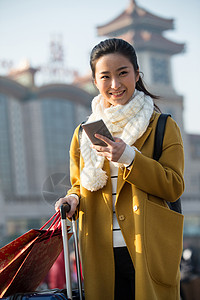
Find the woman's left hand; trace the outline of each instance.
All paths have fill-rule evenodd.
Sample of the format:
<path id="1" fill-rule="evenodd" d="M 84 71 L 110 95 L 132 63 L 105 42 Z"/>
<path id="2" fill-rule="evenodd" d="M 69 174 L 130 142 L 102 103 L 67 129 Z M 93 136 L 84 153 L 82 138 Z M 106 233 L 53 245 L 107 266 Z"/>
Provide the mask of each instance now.
<path id="1" fill-rule="evenodd" d="M 90 146 L 97 151 L 97 155 L 102 156 L 103 156 L 109 160 L 110 161 L 117 162 L 121 156 L 125 149 L 126 145 L 126 144 L 122 139 L 115 137 L 114 138 L 115 141 L 112 141 L 106 137 L 98 134 L 95 134 L 95 137 L 103 141 L 108 145 L 106 146 L 102 146 L 94 145 Z"/>

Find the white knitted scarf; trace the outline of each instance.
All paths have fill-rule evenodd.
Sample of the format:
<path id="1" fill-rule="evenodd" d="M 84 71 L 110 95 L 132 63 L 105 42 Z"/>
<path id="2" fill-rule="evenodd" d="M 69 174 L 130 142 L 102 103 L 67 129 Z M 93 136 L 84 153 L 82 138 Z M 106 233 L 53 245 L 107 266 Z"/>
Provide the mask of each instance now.
<path id="1" fill-rule="evenodd" d="M 100 94 L 92 100 L 92 113 L 89 117 L 86 123 L 92 122 L 97 120 L 102 119 L 112 134 L 121 132 L 121 138 L 127 145 L 133 145 L 139 137 L 140 138 L 144 133 L 149 125 L 149 123 L 153 112 L 154 106 L 152 98 L 146 95 L 142 91 L 135 90 L 131 100 L 127 104 L 123 105 L 110 106 L 109 108 L 105 108 L 103 96 Z M 107 181 L 107 176 L 106 171 L 102 170 L 105 158 L 96 154 L 96 150 L 90 148 L 91 142 L 83 129 L 80 145 L 80 150 L 85 164 L 80 176 L 82 186 L 91 191 L 96 191 L 104 187 Z M 121 166 L 118 163 L 117 166 Z"/>

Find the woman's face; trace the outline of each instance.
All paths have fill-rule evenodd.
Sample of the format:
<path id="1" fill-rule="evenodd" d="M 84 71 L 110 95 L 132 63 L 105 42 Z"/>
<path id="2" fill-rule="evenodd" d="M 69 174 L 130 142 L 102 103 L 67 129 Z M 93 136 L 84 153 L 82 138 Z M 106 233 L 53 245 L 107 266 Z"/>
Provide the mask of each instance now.
<path id="1" fill-rule="evenodd" d="M 116 53 L 110 53 L 112 54 L 107 54 L 98 59 L 96 63 L 95 72 L 95 84 L 99 91 L 107 102 L 107 105 L 124 105 L 129 101 L 135 90 L 136 83 L 139 78 L 139 70 L 135 73 L 132 63 L 124 55 Z"/>

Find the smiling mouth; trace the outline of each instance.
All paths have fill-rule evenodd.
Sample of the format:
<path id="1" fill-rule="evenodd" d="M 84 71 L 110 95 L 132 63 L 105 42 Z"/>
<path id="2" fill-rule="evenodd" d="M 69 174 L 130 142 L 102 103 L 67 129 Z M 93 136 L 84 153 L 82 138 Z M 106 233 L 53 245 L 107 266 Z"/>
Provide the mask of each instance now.
<path id="1" fill-rule="evenodd" d="M 115 97 L 118 97 L 123 95 L 125 92 L 125 90 L 117 92 L 112 92 L 109 94 Z"/>

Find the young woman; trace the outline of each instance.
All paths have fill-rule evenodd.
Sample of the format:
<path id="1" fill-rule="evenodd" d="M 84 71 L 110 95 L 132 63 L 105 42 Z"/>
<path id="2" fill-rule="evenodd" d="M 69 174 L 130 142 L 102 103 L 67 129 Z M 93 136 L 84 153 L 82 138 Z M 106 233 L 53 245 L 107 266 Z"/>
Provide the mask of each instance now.
<path id="1" fill-rule="evenodd" d="M 72 186 L 65 198 L 59 199 L 55 206 L 57 211 L 63 202 L 69 202 L 71 209 L 67 217 L 72 216 L 77 209 L 79 215 L 80 245 L 83 269 L 86 300 L 126 300 L 130 299 L 143 300 L 179 300 L 179 283 L 180 279 L 179 266 L 182 249 L 182 234 L 183 216 L 170 210 L 165 200 L 173 202 L 180 197 L 184 189 L 184 181 L 183 177 L 184 161 L 183 144 L 179 128 L 172 118 L 168 118 L 164 137 L 162 154 L 158 162 L 152 159 L 154 146 L 155 129 L 159 115 L 155 108 L 154 101 L 156 97 L 147 91 L 140 76 L 135 50 L 129 43 L 120 39 L 108 39 L 95 46 L 92 51 L 90 61 L 94 82 L 99 91 L 99 95 L 92 100 L 92 113 L 88 118 L 87 122 L 103 119 L 116 141 L 112 141 L 105 137 L 95 135 L 106 143 L 105 147 L 92 145 L 84 130 L 79 140 L 79 125 L 75 131 L 71 142 L 70 155 L 70 173 Z"/>

